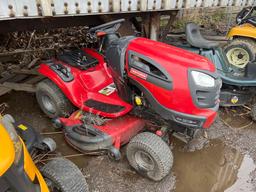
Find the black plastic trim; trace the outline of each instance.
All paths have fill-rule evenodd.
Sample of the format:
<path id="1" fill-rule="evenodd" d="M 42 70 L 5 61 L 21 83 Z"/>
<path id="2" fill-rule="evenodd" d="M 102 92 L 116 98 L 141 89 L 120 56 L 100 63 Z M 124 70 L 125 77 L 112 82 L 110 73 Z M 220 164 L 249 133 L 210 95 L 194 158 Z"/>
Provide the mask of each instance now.
<path id="1" fill-rule="evenodd" d="M 221 91 L 220 98 L 220 106 L 224 106 L 228 107 L 233 106 L 240 106 L 248 103 L 252 100 L 253 96 L 253 93 L 244 91 L 236 91 L 225 89 Z M 232 103 L 231 99 L 235 97 L 237 97 L 237 101 L 236 103 Z"/>
<path id="2" fill-rule="evenodd" d="M 19 136 L 21 137 L 25 144 L 27 149 L 29 152 L 30 153 L 38 146 L 42 143 L 42 138 L 41 136 L 35 129 L 28 125 L 20 121 L 16 121 L 14 125 L 15 125 L 17 131 Z M 17 126 L 21 125 L 21 124 L 26 126 L 27 128 L 26 130 L 22 130 Z"/>
<path id="3" fill-rule="evenodd" d="M 4 179 L 8 184 L 12 190 L 12 191 L 21 192 L 40 192 L 40 187 L 38 184 L 34 184 L 30 179 L 25 172 L 24 167 L 24 152 L 22 148 L 22 154 L 20 159 L 17 165 L 13 164 L 6 172 L 1 178 L 2 179 Z"/>
<path id="4" fill-rule="evenodd" d="M 61 64 L 51 64 L 50 67 L 64 82 L 69 82 L 73 81 L 74 78 L 71 72 L 71 69 L 68 67 L 64 66 Z"/>
<path id="5" fill-rule="evenodd" d="M 134 51 L 129 50 L 128 54 L 129 62 L 129 70 L 132 68 L 134 68 L 148 75 L 146 79 L 148 81 L 158 86 L 168 90 L 172 90 L 173 88 L 172 79 L 168 72 L 159 64 L 153 60 L 145 56 Z M 140 68 L 133 64 L 132 57 L 134 55 L 140 58 L 141 58 L 151 64 L 163 73 L 166 78 L 161 77 Z"/>
<path id="6" fill-rule="evenodd" d="M 123 111 L 126 108 L 123 106 L 115 105 L 102 102 L 91 99 L 88 100 L 83 103 L 87 106 L 87 107 L 95 109 L 101 111 L 108 113 L 115 113 Z"/>
<path id="7" fill-rule="evenodd" d="M 64 130 L 65 136 L 68 141 L 72 145 L 73 145 L 80 150 L 84 151 L 85 152 L 95 151 L 104 150 L 109 150 L 112 145 L 113 144 L 111 136 L 106 134 L 93 126 L 94 125 L 86 125 L 78 124 L 80 125 L 68 126 L 64 126 Z M 87 135 L 84 135 L 74 130 L 78 128 L 83 129 L 86 131 Z M 82 126 L 86 126 L 87 127 L 82 127 Z"/>
<path id="8" fill-rule="evenodd" d="M 157 113 L 163 118 L 167 120 L 171 120 L 179 124 L 187 126 L 193 128 L 202 128 L 205 121 L 206 121 L 206 117 L 201 116 L 197 116 L 183 113 L 169 109 L 160 104 L 148 90 L 142 85 L 138 82 L 132 79 L 130 79 L 131 83 L 133 84 L 143 92 L 148 101 L 151 105 L 153 109 Z M 197 125 L 186 123 L 181 122 L 176 119 L 175 117 L 180 117 L 185 119 L 197 121 L 198 123 Z"/>
<path id="9" fill-rule="evenodd" d="M 220 93 L 220 89 L 222 85 L 222 82 L 220 77 L 217 72 L 211 72 L 203 70 L 195 69 L 192 68 L 188 69 L 188 78 L 191 95 L 193 99 L 194 104 L 198 107 L 201 108 L 208 108 L 213 109 L 215 110 L 218 105 L 218 101 Z M 215 80 L 215 86 L 213 87 L 207 88 L 209 87 L 204 87 L 196 85 L 193 78 L 191 73 L 192 71 L 196 71 L 204 73 L 214 78 Z M 201 102 L 199 100 L 200 98 L 203 99 Z M 201 95 L 198 94 L 201 93 Z"/>
<path id="10" fill-rule="evenodd" d="M 99 61 L 95 58 L 89 54 L 84 51 L 80 49 L 74 49 L 70 50 L 67 50 L 63 52 L 64 53 L 58 55 L 58 59 L 63 62 L 69 65 L 77 68 L 81 70 L 86 70 L 97 65 L 98 65 Z"/>

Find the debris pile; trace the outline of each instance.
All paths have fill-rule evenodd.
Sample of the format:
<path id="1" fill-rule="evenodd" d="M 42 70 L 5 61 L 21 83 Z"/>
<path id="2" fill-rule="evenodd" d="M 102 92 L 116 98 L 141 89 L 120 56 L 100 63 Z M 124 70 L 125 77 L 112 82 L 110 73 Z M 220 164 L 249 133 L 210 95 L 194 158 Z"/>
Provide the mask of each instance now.
<path id="1" fill-rule="evenodd" d="M 85 47 L 89 44 L 95 41 L 88 34 L 88 27 L 84 26 L 80 26 L 78 27 L 62 28 L 44 31 L 36 31 L 14 32 L 10 33 L 0 36 L 1 41 L 0 46 L 0 73 L 11 68 L 25 68 L 29 66 L 32 67 L 30 62 L 38 61 L 42 59 L 47 59 L 63 49 L 67 48 L 76 47 Z"/>

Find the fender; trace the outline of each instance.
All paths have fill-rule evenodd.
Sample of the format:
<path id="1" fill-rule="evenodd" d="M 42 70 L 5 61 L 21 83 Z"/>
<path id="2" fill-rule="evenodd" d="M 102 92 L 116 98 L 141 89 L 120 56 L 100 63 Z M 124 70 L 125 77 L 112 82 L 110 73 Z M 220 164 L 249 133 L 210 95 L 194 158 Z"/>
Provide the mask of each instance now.
<path id="1" fill-rule="evenodd" d="M 74 79 L 71 81 L 67 82 L 63 81 L 59 75 L 54 71 L 51 69 L 49 64 L 43 63 L 42 63 L 39 68 L 38 72 L 42 75 L 46 77 L 56 84 L 62 91 L 66 97 L 70 100 L 72 104 L 78 108 L 86 111 L 90 111 L 93 113 L 101 115 L 106 117 L 113 118 L 120 116 L 121 116 L 127 113 L 132 109 L 131 105 L 121 100 L 121 98 L 116 94 L 118 93 L 114 93 L 110 96 L 106 96 L 101 94 L 96 90 L 91 91 L 87 90 L 88 88 L 83 85 L 81 81 L 80 73 L 76 71 L 79 70 L 70 66 L 72 75 L 73 73 Z M 103 101 L 107 104 L 111 104 L 124 107 L 124 110 L 120 111 L 116 111 L 112 113 L 110 113 L 106 111 L 102 111 L 86 105 L 84 104 L 92 99 L 96 101 Z M 108 80 L 112 82 L 111 78 Z"/>
<path id="2" fill-rule="evenodd" d="M 255 27 L 252 25 L 247 23 L 242 25 L 241 25 L 231 28 L 227 35 L 227 38 L 230 39 L 237 36 L 246 37 L 252 38 L 256 40 L 256 27 Z"/>
<path id="3" fill-rule="evenodd" d="M 44 63 L 40 65 L 38 72 L 52 81 L 59 87 L 66 96 L 73 104 L 79 108 L 83 107 L 82 106 L 81 104 L 82 102 L 77 99 L 80 98 L 83 102 L 85 100 L 87 96 L 80 90 L 82 90 L 84 89 L 80 82 L 76 82 L 76 80 L 74 80 L 70 82 L 65 82 L 61 79 L 57 73 L 52 70 L 48 64 L 44 64 Z"/>

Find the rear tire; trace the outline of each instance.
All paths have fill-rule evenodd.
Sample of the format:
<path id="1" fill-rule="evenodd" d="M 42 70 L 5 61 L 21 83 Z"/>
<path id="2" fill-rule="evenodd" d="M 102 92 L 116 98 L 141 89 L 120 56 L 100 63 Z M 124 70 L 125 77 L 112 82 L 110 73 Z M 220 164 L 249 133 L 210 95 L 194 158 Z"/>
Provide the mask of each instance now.
<path id="1" fill-rule="evenodd" d="M 238 68 L 242 68 L 241 69 L 245 68 L 248 63 L 254 61 L 256 56 L 256 43 L 254 39 L 238 37 L 229 42 L 224 48 L 224 51 L 230 64 Z"/>
<path id="2" fill-rule="evenodd" d="M 59 158 L 51 161 L 46 164 L 41 170 L 41 172 L 46 181 L 51 192 L 57 190 L 55 191 L 66 192 L 89 192 L 88 187 L 85 179 L 82 173 L 76 165 L 69 160 L 63 158 Z"/>
<path id="3" fill-rule="evenodd" d="M 45 114 L 49 117 L 51 118 L 64 117 L 69 116 L 75 109 L 75 108 L 72 104 L 66 97 L 59 88 L 58 86 L 48 79 L 46 79 L 38 84 L 36 90 L 36 97 L 40 107 Z"/>
<path id="4" fill-rule="evenodd" d="M 149 132 L 145 132 L 137 135 L 130 141 L 127 147 L 126 155 L 128 160 L 130 164 L 136 171 L 142 175 L 147 177 L 152 180 L 159 181 L 165 177 L 170 171 L 172 167 L 173 163 L 173 156 L 171 151 L 169 147 L 161 138 L 154 134 Z"/>

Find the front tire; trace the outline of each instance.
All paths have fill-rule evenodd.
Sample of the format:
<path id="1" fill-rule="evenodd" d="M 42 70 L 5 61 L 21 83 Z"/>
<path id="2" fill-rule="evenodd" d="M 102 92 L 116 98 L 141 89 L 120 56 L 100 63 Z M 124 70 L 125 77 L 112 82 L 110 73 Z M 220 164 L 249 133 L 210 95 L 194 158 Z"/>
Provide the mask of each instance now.
<path id="1" fill-rule="evenodd" d="M 253 62 L 255 60 L 256 52 L 256 44 L 255 40 L 248 38 L 236 38 L 231 41 L 224 47 L 224 51 L 230 64 L 238 68 L 244 69 L 249 62 Z"/>
<path id="2" fill-rule="evenodd" d="M 147 177 L 152 180 L 159 181 L 165 177 L 170 171 L 172 167 L 173 163 L 173 156 L 171 151 L 169 147 L 161 138 L 154 134 L 149 132 L 145 132 L 137 135 L 130 141 L 127 147 L 126 155 L 128 160 L 130 164 L 136 171 L 142 175 Z"/>
<path id="3" fill-rule="evenodd" d="M 41 170 L 42 175 L 45 179 L 49 189 L 52 192 L 82 192 L 88 192 L 88 187 L 85 179 L 82 173 L 76 165 L 69 160 L 63 158 L 59 158 L 51 161 L 46 164 Z"/>
<path id="4" fill-rule="evenodd" d="M 49 117 L 51 118 L 64 117 L 69 116 L 75 109 L 75 108 L 72 104 L 66 97 L 59 88 L 59 87 L 50 80 L 46 79 L 38 84 L 36 90 L 36 97 L 40 107 L 45 114 Z"/>

